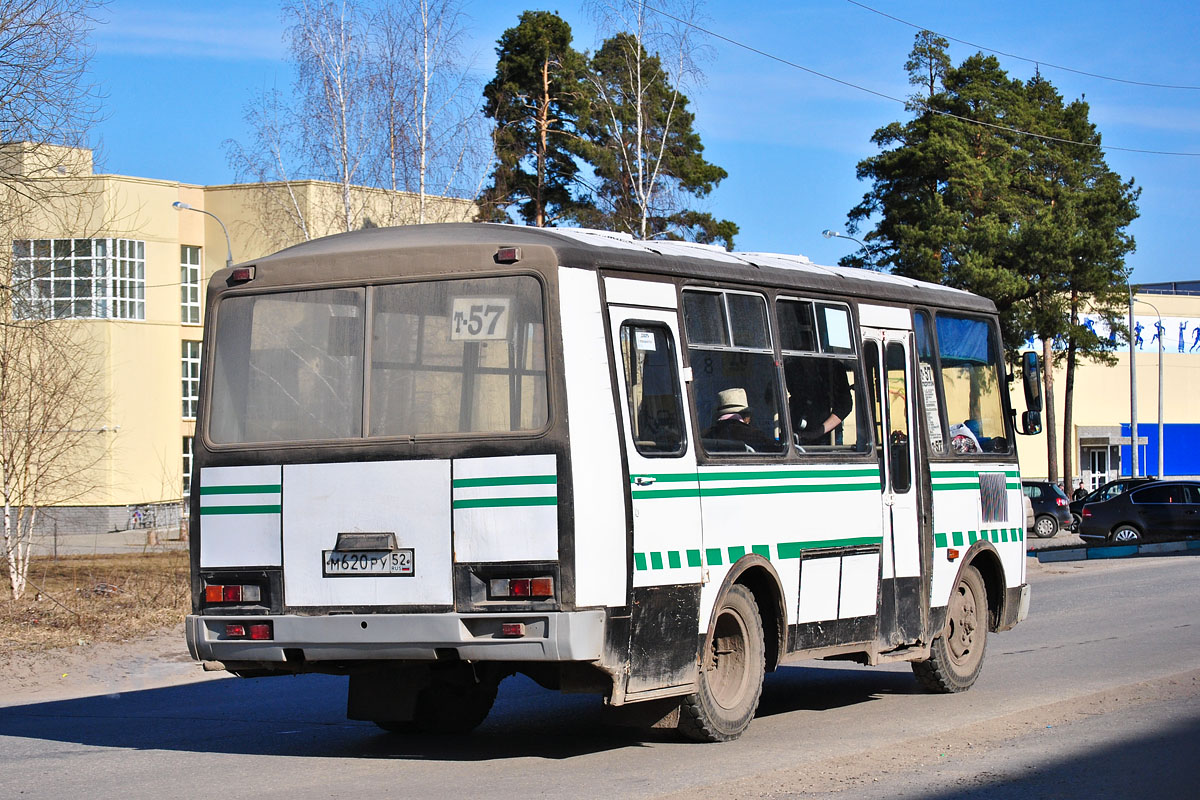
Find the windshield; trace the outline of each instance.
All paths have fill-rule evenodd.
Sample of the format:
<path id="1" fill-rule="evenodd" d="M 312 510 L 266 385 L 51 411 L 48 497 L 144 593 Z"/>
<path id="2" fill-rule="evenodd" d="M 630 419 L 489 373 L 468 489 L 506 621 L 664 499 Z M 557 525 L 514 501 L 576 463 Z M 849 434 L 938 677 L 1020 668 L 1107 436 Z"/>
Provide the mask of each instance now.
<path id="1" fill-rule="evenodd" d="M 225 298 L 216 315 L 215 348 L 208 431 L 215 443 L 260 443 L 357 438 L 532 431 L 543 429 L 549 416 L 546 389 L 544 316 L 540 283 L 530 276 L 466 280 L 445 280 L 361 288 L 312 290 Z"/>

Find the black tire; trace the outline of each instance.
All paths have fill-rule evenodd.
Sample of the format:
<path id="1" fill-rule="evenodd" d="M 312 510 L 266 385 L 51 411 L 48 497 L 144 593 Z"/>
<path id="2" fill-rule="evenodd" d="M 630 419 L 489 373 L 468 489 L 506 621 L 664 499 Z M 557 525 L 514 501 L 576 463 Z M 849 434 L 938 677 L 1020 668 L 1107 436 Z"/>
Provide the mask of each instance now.
<path id="1" fill-rule="evenodd" d="M 918 682 L 928 691 L 940 693 L 964 692 L 973 685 L 981 671 L 984 659 L 989 618 L 986 589 L 980 573 L 972 566 L 965 566 L 947 606 L 947 618 L 942 634 L 932 643 L 929 659 L 911 665 Z"/>
<path id="2" fill-rule="evenodd" d="M 1050 515 L 1039 515 L 1036 519 L 1033 531 L 1038 538 L 1053 538 L 1059 531 L 1059 524 L 1056 518 Z"/>
<path id="3" fill-rule="evenodd" d="M 765 647 L 761 615 L 751 592 L 742 585 L 733 585 L 721 600 L 701 655 L 699 691 L 684 698 L 681 708 L 679 730 L 688 739 L 706 742 L 728 741 L 738 738 L 753 720 L 760 698 L 765 667 Z"/>
<path id="4" fill-rule="evenodd" d="M 1082 519 L 1080 515 L 1072 511 L 1072 522 L 1069 529 L 1072 532 L 1078 533 L 1079 529 Z"/>
<path id="5" fill-rule="evenodd" d="M 1122 523 L 1113 528 L 1110 535 L 1111 542 L 1115 544 L 1139 544 L 1143 538 L 1142 532 L 1132 524 Z"/>
<path id="6" fill-rule="evenodd" d="M 445 675 L 437 675 L 428 686 L 418 692 L 413 711 L 413 720 L 407 721 L 374 720 L 375 724 L 387 732 L 407 734 L 416 733 L 453 735 L 469 733 L 481 724 L 489 714 L 497 695 L 499 681 L 484 676 L 476 677 L 472 670 L 468 669 Z"/>

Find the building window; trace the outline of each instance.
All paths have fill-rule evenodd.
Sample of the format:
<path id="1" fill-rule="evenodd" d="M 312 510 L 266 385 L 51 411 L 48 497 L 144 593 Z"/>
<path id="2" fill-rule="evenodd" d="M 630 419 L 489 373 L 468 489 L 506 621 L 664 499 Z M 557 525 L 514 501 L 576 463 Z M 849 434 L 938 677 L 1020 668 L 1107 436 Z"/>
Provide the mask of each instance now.
<path id="1" fill-rule="evenodd" d="M 46 318 L 88 318 L 145 319 L 145 262 L 143 241 L 120 239 L 23 239 L 13 241 L 14 316 L 21 319 Z"/>
<path id="2" fill-rule="evenodd" d="M 200 292 L 201 268 L 201 248 L 197 246 L 181 245 L 181 322 L 185 324 L 201 324 Z"/>
<path id="3" fill-rule="evenodd" d="M 184 340 L 182 344 L 181 357 L 182 381 L 182 414 L 184 419 L 195 419 L 199 393 L 200 349 L 200 342 Z"/>
<path id="4" fill-rule="evenodd" d="M 193 437 L 189 436 L 182 437 L 182 491 L 185 498 L 189 494 L 192 474 L 193 454 Z"/>

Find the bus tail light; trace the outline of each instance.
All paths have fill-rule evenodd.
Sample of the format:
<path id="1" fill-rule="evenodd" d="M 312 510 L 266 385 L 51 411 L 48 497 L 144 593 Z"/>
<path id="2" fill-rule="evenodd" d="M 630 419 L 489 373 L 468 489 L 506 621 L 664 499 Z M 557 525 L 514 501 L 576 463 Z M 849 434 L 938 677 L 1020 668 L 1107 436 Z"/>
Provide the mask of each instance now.
<path id="1" fill-rule="evenodd" d="M 525 623 L 513 622 L 509 623 L 501 623 L 500 635 L 504 637 L 512 637 L 516 638 L 525 636 Z"/>
<path id="2" fill-rule="evenodd" d="M 260 586 L 253 584 L 205 584 L 205 604 L 230 603 L 261 603 L 262 591 Z"/>
<path id="3" fill-rule="evenodd" d="M 272 623 L 228 623 L 224 625 L 225 638 L 232 639 L 273 640 Z"/>
<path id="4" fill-rule="evenodd" d="M 493 579 L 489 581 L 489 593 L 492 598 L 552 598 L 554 594 L 554 582 L 552 577 L 536 577 L 534 578 Z"/>

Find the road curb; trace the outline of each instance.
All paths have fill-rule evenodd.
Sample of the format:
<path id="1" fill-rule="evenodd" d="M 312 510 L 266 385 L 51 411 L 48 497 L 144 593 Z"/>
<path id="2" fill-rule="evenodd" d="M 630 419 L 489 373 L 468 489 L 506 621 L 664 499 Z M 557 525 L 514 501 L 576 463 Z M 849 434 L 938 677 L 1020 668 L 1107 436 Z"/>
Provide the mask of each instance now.
<path id="1" fill-rule="evenodd" d="M 1059 550 L 1039 551 L 1035 554 L 1040 563 L 1128 557 L 1144 554 L 1156 554 L 1182 552 L 1193 550 L 1200 550 L 1200 541 L 1188 541 L 1184 542 L 1168 542 L 1136 545 L 1105 546 L 1072 548 Z"/>

